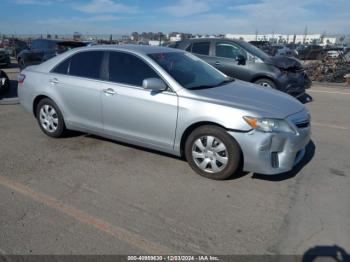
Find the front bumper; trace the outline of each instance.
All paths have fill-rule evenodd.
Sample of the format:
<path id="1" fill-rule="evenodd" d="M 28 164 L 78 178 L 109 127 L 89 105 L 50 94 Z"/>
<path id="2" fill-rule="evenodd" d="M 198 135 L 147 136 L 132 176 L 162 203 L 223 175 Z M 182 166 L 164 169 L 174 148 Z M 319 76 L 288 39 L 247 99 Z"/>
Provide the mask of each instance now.
<path id="1" fill-rule="evenodd" d="M 287 133 L 266 133 L 254 130 L 247 133 L 228 132 L 234 137 L 241 147 L 244 159 L 244 163 L 243 170 L 256 173 L 273 175 L 290 171 L 295 165 L 301 161 L 305 154 L 305 146 L 310 142 L 311 128 L 309 123 L 308 126 L 303 125 L 300 129 L 295 125 L 296 121 L 300 121 L 298 123 L 304 122 L 307 120 L 300 120 L 300 116 L 294 115 L 287 120 L 291 123 L 293 122 L 297 134 Z M 303 116 L 304 113 L 298 114 Z"/>
<path id="2" fill-rule="evenodd" d="M 305 90 L 311 87 L 312 83 L 305 71 L 301 71 L 299 72 L 284 74 L 283 74 L 276 80 L 278 81 L 278 85 L 277 86 L 279 90 L 289 94 L 295 97 L 297 97 L 301 94 L 305 93 Z"/>

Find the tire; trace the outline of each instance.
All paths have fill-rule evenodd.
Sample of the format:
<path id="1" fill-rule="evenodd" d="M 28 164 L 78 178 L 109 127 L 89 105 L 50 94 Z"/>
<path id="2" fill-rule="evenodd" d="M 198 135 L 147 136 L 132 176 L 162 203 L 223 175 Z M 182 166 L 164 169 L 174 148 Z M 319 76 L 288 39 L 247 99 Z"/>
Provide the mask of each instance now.
<path id="1" fill-rule="evenodd" d="M 23 59 L 20 59 L 18 62 L 20 70 L 22 70 L 26 67 L 24 62 Z"/>
<path id="2" fill-rule="evenodd" d="M 66 129 L 62 113 L 61 112 L 57 105 L 51 100 L 47 98 L 43 98 L 45 99 L 40 100 L 36 108 L 36 117 L 40 128 L 47 136 L 55 138 L 62 137 L 66 133 Z"/>
<path id="3" fill-rule="evenodd" d="M 225 129 L 216 126 L 208 125 L 201 126 L 194 130 L 188 137 L 185 143 L 185 157 L 191 168 L 200 175 L 207 178 L 217 180 L 224 180 L 234 175 L 239 167 L 241 155 L 241 151 L 237 142 L 229 135 Z M 208 143 L 208 139 L 212 140 L 210 146 Z M 224 145 L 224 148 L 221 146 Z"/>
<path id="4" fill-rule="evenodd" d="M 4 72 L 0 70 L 0 94 L 3 95 L 7 94 L 10 90 L 10 81 L 8 77 Z M 3 85 L 2 82 L 2 81 L 4 81 Z"/>
<path id="5" fill-rule="evenodd" d="M 276 89 L 276 85 L 272 80 L 265 78 L 261 78 L 253 82 L 256 84 L 263 86 L 270 87 L 274 89 Z"/>
<path id="6" fill-rule="evenodd" d="M 0 94 L 6 95 L 10 90 L 10 81 L 9 79 L 5 79 L 4 84 L 1 88 L 0 86 Z"/>

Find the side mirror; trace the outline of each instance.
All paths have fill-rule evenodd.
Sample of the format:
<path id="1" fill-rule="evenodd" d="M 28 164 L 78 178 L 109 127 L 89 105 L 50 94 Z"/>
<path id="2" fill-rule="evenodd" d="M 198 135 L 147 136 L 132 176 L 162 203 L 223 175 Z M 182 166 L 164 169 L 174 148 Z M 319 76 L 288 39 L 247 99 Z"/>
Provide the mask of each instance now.
<path id="1" fill-rule="evenodd" d="M 245 56 L 241 55 L 243 54 L 238 54 L 235 59 L 238 63 L 238 65 L 244 65 L 246 64 L 246 60 Z"/>
<path id="2" fill-rule="evenodd" d="M 142 85 L 144 89 L 148 89 L 154 91 L 163 91 L 167 89 L 167 85 L 164 82 L 164 81 L 158 78 L 146 78 L 148 79 L 144 79 Z"/>

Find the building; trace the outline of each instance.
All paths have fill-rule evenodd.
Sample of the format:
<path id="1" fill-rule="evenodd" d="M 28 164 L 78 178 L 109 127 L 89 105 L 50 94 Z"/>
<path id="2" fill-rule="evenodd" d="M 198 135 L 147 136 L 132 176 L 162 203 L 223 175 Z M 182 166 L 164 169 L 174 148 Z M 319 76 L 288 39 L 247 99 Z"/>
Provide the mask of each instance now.
<path id="1" fill-rule="evenodd" d="M 226 38 L 235 39 L 240 39 L 248 42 L 251 41 L 268 41 L 274 43 L 301 43 L 299 44 L 305 43 L 326 44 L 335 44 L 337 39 L 335 38 L 337 37 L 325 37 L 320 34 L 297 35 L 291 34 L 292 35 L 286 34 L 226 34 L 225 36 Z"/>

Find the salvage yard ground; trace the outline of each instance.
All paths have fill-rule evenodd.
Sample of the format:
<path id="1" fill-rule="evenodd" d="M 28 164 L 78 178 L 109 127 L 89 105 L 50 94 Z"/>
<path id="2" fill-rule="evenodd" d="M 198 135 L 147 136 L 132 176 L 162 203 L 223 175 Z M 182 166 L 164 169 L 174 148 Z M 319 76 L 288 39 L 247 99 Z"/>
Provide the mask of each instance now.
<path id="1" fill-rule="evenodd" d="M 195 254 L 199 253 L 214 254 L 302 254 L 312 247 L 331 248 L 341 247 L 350 253 L 350 115 L 350 88 L 321 86 L 313 86 L 308 92 L 315 100 L 307 104 L 312 116 L 313 134 L 305 160 L 291 172 L 275 176 L 266 176 L 255 174 L 242 174 L 237 178 L 226 181 L 215 181 L 203 178 L 195 174 L 185 161 L 168 155 L 123 144 L 87 134 L 78 134 L 62 139 L 52 139 L 42 133 L 33 117 L 16 104 L 0 104 L 0 254 L 161 254 Z"/>

